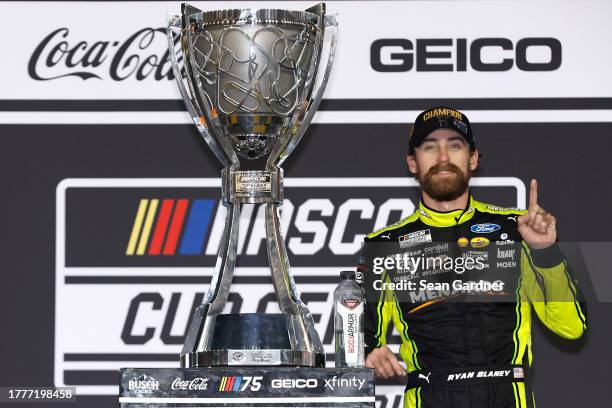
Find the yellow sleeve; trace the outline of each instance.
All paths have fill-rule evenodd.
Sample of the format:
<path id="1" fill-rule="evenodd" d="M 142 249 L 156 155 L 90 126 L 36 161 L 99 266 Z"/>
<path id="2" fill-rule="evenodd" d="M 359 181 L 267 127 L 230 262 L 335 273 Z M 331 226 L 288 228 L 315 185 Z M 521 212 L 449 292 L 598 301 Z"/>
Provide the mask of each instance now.
<path id="1" fill-rule="evenodd" d="M 528 298 L 533 306 L 539 319 L 552 331 L 562 337 L 569 339 L 578 339 L 586 330 L 586 315 L 584 305 L 577 297 L 578 289 L 568 270 L 567 262 L 556 244 L 549 248 L 537 250 L 531 249 L 523 241 L 521 252 L 521 293 Z"/>

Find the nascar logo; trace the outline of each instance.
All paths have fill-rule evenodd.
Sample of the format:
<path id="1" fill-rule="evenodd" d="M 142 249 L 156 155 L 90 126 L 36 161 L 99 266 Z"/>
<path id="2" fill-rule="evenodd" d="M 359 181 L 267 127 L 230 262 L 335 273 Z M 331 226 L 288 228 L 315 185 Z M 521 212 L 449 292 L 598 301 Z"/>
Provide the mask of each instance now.
<path id="1" fill-rule="evenodd" d="M 196 255 L 201 253 L 205 242 L 205 237 L 211 218 L 213 210 L 216 206 L 216 200 L 208 199 L 196 199 L 191 202 L 187 199 L 167 199 L 161 200 L 161 205 L 159 199 L 141 199 L 138 207 L 125 254 L 129 256 L 136 255 L 176 255 L 178 246 L 178 254 L 185 255 Z M 182 232 L 181 245 L 177 246 Z M 186 217 L 189 204 L 191 204 L 188 216 Z"/>
<path id="2" fill-rule="evenodd" d="M 125 251 L 126 256 L 148 256 L 197 255 L 216 256 L 225 223 L 226 210 L 219 199 L 204 198 L 186 199 L 173 199 L 141 198 L 138 202 Z M 406 217 L 415 207 L 409 199 L 393 199 L 383 202 L 377 214 L 375 210 L 378 203 L 370 199 L 349 199 L 336 205 L 329 200 L 315 199 L 307 199 L 298 203 L 285 198 L 281 211 L 281 225 L 288 249 L 291 255 L 313 255 L 318 252 L 325 252 L 329 255 L 353 255 L 359 250 L 364 234 L 353 234 L 352 239 L 349 231 L 355 228 L 350 222 L 352 218 L 360 214 L 360 218 L 370 221 L 363 231 L 369 231 L 390 222 L 393 212 Z M 264 247 L 265 232 L 263 212 L 264 205 L 243 207 L 240 219 L 240 236 L 237 250 L 239 255 L 258 256 Z M 314 235 L 312 239 L 304 238 L 310 234 Z M 292 224 L 286 224 L 293 218 Z"/>
<path id="3" fill-rule="evenodd" d="M 252 391 L 258 391 L 261 387 L 261 381 L 263 380 L 263 376 L 222 376 L 218 391 L 223 392 L 238 392 L 247 390 Z"/>
<path id="4" fill-rule="evenodd" d="M 223 376 L 221 380 L 220 385 L 218 390 L 222 392 L 236 391 L 240 391 L 240 386 L 242 381 L 242 377 L 238 376 Z"/>

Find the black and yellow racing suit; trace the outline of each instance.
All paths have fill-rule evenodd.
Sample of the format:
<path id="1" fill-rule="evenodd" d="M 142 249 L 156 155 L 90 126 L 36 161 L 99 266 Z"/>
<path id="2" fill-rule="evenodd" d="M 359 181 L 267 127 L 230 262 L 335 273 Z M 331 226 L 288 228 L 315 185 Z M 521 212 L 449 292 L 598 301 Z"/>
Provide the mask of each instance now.
<path id="1" fill-rule="evenodd" d="M 586 330 L 585 306 L 577 299 L 577 288 L 569 273 L 567 263 L 557 245 L 544 249 L 532 250 L 522 241 L 517 228 L 517 217 L 526 211 L 518 209 L 499 207 L 479 202 L 471 198 L 466 209 L 440 213 L 428 208 L 422 203 L 414 214 L 398 222 L 367 235 L 364 245 L 412 240 L 433 246 L 443 242 L 471 242 L 480 240 L 479 249 L 483 246 L 481 238 L 486 238 L 491 255 L 503 254 L 506 262 L 514 263 L 516 268 L 516 285 L 510 302 L 447 302 L 433 291 L 418 291 L 412 298 L 399 300 L 395 290 L 379 290 L 377 301 L 368 300 L 364 322 L 366 347 L 374 348 L 386 345 L 386 335 L 389 322 L 393 322 L 402 339 L 400 354 L 406 364 L 409 378 L 403 406 L 429 408 L 447 407 L 460 408 L 465 407 L 528 408 L 535 405 L 528 379 L 528 373 L 532 358 L 531 347 L 531 311 L 533 307 L 539 319 L 551 330 L 566 339 L 578 339 Z M 522 370 L 514 373 L 514 377 L 521 378 L 525 375 L 525 380 L 468 380 L 484 373 L 494 375 L 504 373 L 505 368 Z M 369 267 L 363 266 L 365 288 L 375 276 Z M 504 244 L 517 242 L 517 254 L 508 252 Z M 432 382 L 432 371 L 442 381 Z M 469 378 L 453 383 L 447 378 Z M 486 232 L 478 232 L 483 224 Z M 492 264 L 500 260 L 488 259 Z"/>

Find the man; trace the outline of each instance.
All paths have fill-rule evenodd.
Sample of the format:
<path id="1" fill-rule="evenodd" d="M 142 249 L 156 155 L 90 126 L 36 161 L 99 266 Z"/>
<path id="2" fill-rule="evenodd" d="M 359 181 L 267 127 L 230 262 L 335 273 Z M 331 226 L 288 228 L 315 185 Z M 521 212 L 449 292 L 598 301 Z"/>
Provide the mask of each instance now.
<path id="1" fill-rule="evenodd" d="M 392 242 L 411 254 L 426 253 L 447 256 L 482 255 L 488 264 L 498 265 L 498 273 L 514 273 L 505 294 L 511 301 L 500 301 L 493 291 L 483 292 L 477 301 L 470 301 L 470 294 L 454 299 L 446 292 L 415 290 L 408 295 L 397 289 L 375 291 L 372 299 L 372 281 L 382 276 L 373 273 L 371 259 L 362 262 L 365 288 L 370 297 L 365 316 L 366 366 L 374 368 L 378 377 L 389 378 L 398 375 L 408 375 L 404 406 L 428 408 L 437 407 L 497 407 L 532 407 L 534 403 L 530 387 L 529 370 L 531 363 L 531 308 L 548 328 L 564 338 L 577 339 L 586 331 L 585 312 L 576 297 L 576 287 L 568 272 L 565 260 L 557 245 L 556 219 L 538 204 L 537 180 L 531 180 L 528 211 L 498 207 L 476 201 L 469 193 L 468 181 L 478 166 L 479 155 L 468 119 L 463 113 L 447 107 L 437 107 L 421 113 L 415 121 L 409 140 L 408 167 L 421 186 L 422 198 L 417 211 L 405 219 L 370 234 L 365 238 L 364 249 Z M 386 332 L 392 319 L 403 341 L 399 352 L 407 367 L 407 374 L 386 344 Z M 402 280 L 396 274 L 384 273 L 381 278 L 387 282 Z M 418 279 L 418 274 L 404 275 L 403 279 Z"/>

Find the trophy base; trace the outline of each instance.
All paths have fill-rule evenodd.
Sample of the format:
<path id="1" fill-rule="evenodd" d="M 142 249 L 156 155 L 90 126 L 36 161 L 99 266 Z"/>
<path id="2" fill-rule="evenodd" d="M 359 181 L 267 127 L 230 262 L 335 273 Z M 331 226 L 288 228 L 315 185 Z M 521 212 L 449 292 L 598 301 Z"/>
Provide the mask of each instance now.
<path id="1" fill-rule="evenodd" d="M 214 327 L 209 350 L 195 350 L 181 354 L 181 367 L 237 366 L 286 366 L 325 367 L 325 355 L 323 350 L 309 350 L 304 345 L 312 343 L 312 339 L 304 339 L 296 338 L 296 333 L 302 333 L 295 326 L 300 325 L 301 320 L 287 314 L 264 314 L 252 313 L 248 314 L 226 314 L 206 317 L 206 320 L 213 319 L 208 324 Z"/>
<path id="2" fill-rule="evenodd" d="M 213 368 L 121 368 L 119 402 L 121 408 L 175 408 L 180 406 L 187 407 L 227 407 L 322 408 L 375 408 L 375 387 L 373 370 L 366 368 L 349 368 L 341 369 L 269 367 L 250 368 L 230 367 L 217 367 Z"/>
<path id="3" fill-rule="evenodd" d="M 181 366 L 186 367 L 238 366 L 278 366 L 295 367 L 299 366 L 308 367 L 324 367 L 326 355 L 308 351 L 297 351 L 289 349 L 261 349 L 257 350 L 249 349 L 232 349 L 230 350 L 215 350 L 189 353 L 185 355 L 181 355 Z"/>

